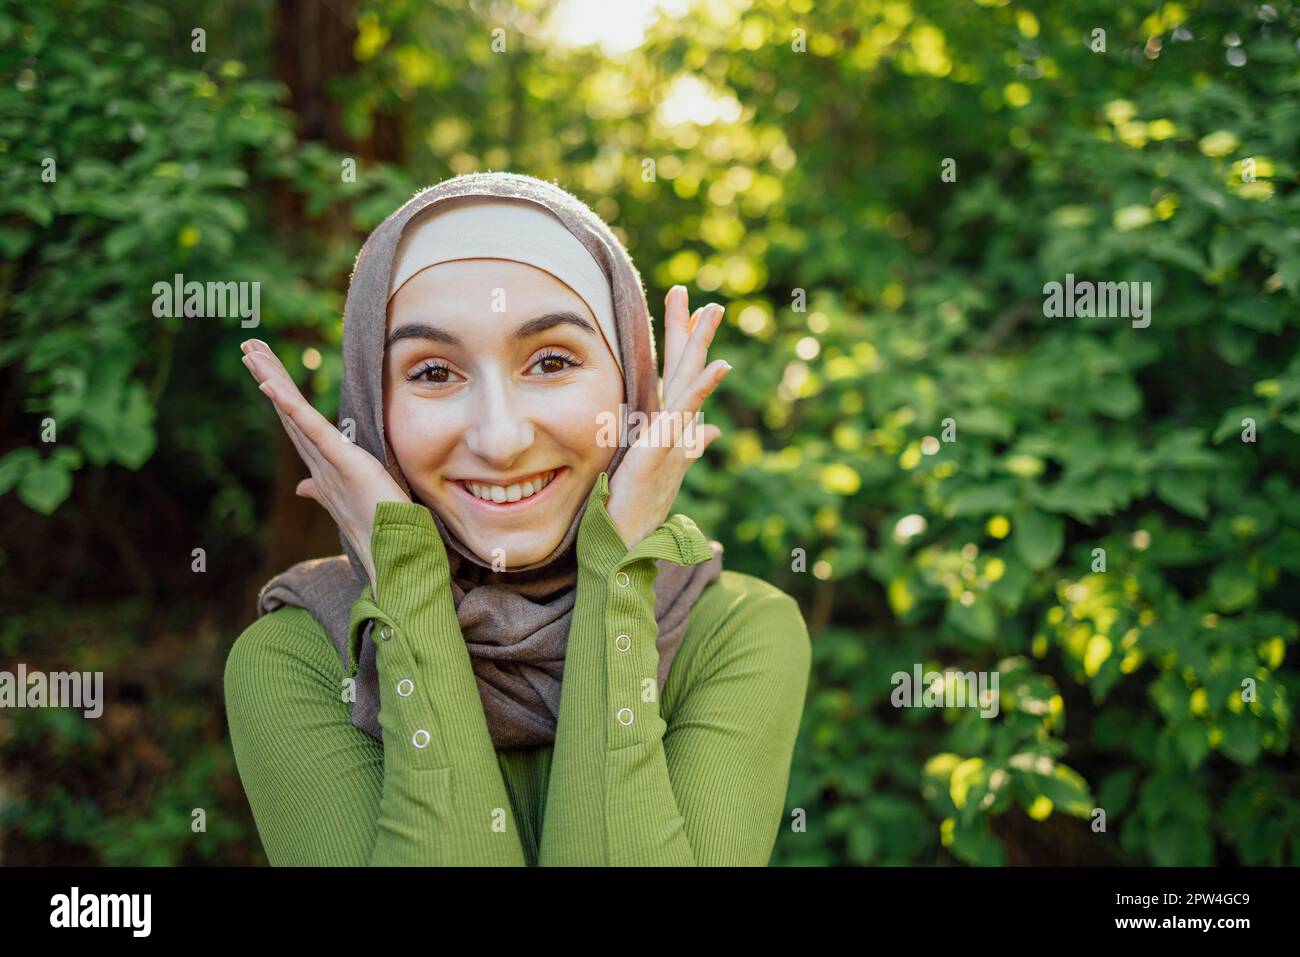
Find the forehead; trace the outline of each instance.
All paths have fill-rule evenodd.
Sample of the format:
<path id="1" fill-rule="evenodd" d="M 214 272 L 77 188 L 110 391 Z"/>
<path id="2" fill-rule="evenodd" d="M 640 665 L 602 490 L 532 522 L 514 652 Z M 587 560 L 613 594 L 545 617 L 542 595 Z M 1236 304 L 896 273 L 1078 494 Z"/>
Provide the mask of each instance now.
<path id="1" fill-rule="evenodd" d="M 568 286 L 549 272 L 524 263 L 497 259 L 466 259 L 437 264 L 416 274 L 399 289 L 389 302 L 388 315 L 390 330 L 405 320 L 435 318 L 448 325 L 458 322 L 477 322 L 486 314 L 527 320 L 547 311 L 571 311 L 594 322 L 594 317 L 584 300 Z"/>

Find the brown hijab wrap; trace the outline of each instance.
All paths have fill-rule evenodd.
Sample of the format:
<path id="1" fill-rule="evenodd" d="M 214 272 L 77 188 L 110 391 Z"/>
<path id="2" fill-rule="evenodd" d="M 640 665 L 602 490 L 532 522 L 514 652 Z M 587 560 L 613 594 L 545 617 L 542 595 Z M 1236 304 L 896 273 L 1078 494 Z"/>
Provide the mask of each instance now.
<path id="1" fill-rule="evenodd" d="M 441 202 L 473 195 L 512 197 L 536 203 L 553 212 L 589 251 L 610 282 L 623 366 L 626 410 L 651 415 L 660 408 L 658 366 L 650 316 L 640 276 L 625 248 L 604 222 L 579 199 L 557 185 L 523 174 L 491 172 L 460 175 L 419 192 L 372 231 L 356 259 L 345 304 L 340 424 L 351 423 L 356 443 L 379 459 L 414 502 L 418 501 L 398 466 L 384 433 L 382 389 L 389 289 L 395 254 L 404 228 L 418 214 Z M 447 549 L 454 603 L 495 748 L 553 744 L 558 717 L 565 656 L 577 585 L 576 539 L 587 504 L 582 505 L 557 548 L 544 560 L 506 572 L 498 572 L 457 539 L 432 509 L 433 519 Z M 258 616 L 287 605 L 305 608 L 319 621 L 336 647 L 347 675 L 350 663 L 349 624 L 352 607 L 370 581 L 347 540 L 340 535 L 346 554 L 299 563 L 269 581 L 258 595 Z M 692 566 L 656 559 L 654 615 L 658 623 L 659 686 L 662 691 L 696 599 L 722 571 L 722 545 L 711 541 L 712 559 Z M 375 646 L 365 626 L 351 712 L 352 723 L 382 742 Z M 612 478 L 628 449 L 621 443 L 605 472 Z"/>

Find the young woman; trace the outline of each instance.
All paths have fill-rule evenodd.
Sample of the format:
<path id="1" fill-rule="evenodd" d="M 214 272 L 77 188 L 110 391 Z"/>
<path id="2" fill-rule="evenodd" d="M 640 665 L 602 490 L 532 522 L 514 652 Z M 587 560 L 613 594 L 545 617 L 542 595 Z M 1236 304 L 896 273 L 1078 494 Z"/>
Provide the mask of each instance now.
<path id="1" fill-rule="evenodd" d="M 459 176 L 417 194 L 376 229 L 358 255 L 345 307 L 340 430 L 311 407 L 265 342 L 244 342 L 244 362 L 273 406 L 312 475 L 297 490 L 325 507 L 338 525 L 347 556 L 302 563 L 268 583 L 259 597 L 259 618 L 236 640 L 226 665 L 225 695 L 234 753 L 265 851 L 274 865 L 766 865 L 783 820 L 785 792 L 811 664 L 808 634 L 796 602 L 766 581 L 721 569 L 721 550 L 685 514 L 668 515 L 688 466 L 721 433 L 715 425 L 692 428 L 703 402 L 731 367 L 705 358 L 724 310 L 715 305 L 690 313 L 683 286 L 667 295 L 663 381 L 640 277 L 619 240 L 589 208 L 558 186 L 516 173 Z M 638 411 L 649 417 L 646 429 L 610 431 Z"/>

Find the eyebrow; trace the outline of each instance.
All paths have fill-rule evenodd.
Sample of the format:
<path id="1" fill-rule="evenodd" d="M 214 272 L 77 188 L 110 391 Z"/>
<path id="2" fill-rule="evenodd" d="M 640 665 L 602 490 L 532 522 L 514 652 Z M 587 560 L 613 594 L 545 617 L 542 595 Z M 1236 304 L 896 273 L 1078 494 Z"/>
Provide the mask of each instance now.
<path id="1" fill-rule="evenodd" d="M 560 325 L 574 325 L 593 335 L 597 332 L 590 322 L 573 312 L 563 311 L 546 314 L 528 321 L 516 328 L 511 338 L 516 341 L 526 339 Z M 432 340 L 454 347 L 461 347 L 465 344 L 460 338 L 438 327 L 424 323 L 411 323 L 400 327 L 389 336 L 385 344 L 385 350 L 401 339 L 416 338 Z"/>

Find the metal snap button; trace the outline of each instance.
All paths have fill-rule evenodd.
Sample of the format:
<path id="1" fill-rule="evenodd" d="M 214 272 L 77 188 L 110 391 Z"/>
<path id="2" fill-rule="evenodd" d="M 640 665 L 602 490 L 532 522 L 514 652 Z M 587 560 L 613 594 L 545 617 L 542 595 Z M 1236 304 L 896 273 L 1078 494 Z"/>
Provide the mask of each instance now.
<path id="1" fill-rule="evenodd" d="M 618 721 L 625 726 L 631 725 L 634 720 L 634 714 L 629 708 L 623 708 L 618 711 L 616 716 Z"/>
<path id="2" fill-rule="evenodd" d="M 413 681 L 408 678 L 403 678 L 397 684 L 396 689 L 399 696 L 404 697 L 409 697 L 413 692 L 414 688 Z"/>
<path id="3" fill-rule="evenodd" d="M 412 743 L 415 748 L 420 749 L 426 748 L 431 739 L 430 733 L 424 729 L 419 729 L 413 734 Z"/>
<path id="4" fill-rule="evenodd" d="M 620 587 L 627 587 L 630 580 L 628 575 L 624 572 L 620 571 L 616 576 L 616 581 Z"/>
<path id="5" fill-rule="evenodd" d="M 393 636 L 393 632 L 391 626 L 387 624 L 383 624 L 379 630 L 379 635 L 382 641 L 389 641 Z"/>
<path id="6" fill-rule="evenodd" d="M 615 646 L 619 651 L 624 652 L 628 651 L 631 646 L 631 641 L 630 636 L 624 634 L 618 636 L 614 642 Z"/>

